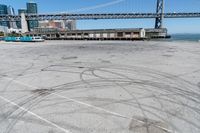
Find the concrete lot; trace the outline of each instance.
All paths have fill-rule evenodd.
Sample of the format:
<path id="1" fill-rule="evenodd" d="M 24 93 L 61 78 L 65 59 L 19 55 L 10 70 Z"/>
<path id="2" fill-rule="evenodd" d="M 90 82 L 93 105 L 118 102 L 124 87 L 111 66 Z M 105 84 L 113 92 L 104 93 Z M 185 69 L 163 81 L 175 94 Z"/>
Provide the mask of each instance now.
<path id="1" fill-rule="evenodd" d="M 200 133 L 200 43 L 178 42 L 123 42 L 69 41 L 48 41 L 43 43 L 6 43 L 0 42 L 0 133 Z"/>

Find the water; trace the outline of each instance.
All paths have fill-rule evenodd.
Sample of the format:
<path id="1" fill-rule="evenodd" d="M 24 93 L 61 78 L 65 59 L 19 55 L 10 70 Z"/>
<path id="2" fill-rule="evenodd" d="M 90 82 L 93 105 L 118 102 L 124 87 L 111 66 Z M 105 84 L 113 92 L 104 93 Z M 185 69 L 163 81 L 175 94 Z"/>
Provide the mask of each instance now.
<path id="1" fill-rule="evenodd" d="M 173 34 L 171 35 L 171 39 L 168 40 L 175 41 L 189 41 L 200 42 L 200 34 Z"/>

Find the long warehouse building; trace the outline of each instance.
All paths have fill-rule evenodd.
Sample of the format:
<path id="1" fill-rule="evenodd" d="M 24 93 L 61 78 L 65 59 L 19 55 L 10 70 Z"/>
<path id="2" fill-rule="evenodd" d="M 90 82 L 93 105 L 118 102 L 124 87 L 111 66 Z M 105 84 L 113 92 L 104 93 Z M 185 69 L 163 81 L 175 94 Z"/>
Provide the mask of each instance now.
<path id="1" fill-rule="evenodd" d="M 154 38 L 164 38 L 168 37 L 167 34 L 167 29 L 145 29 L 141 28 L 133 29 L 108 29 L 102 30 L 104 29 L 94 30 L 80 30 L 62 31 L 57 31 L 53 29 L 49 28 L 48 31 L 46 28 L 45 30 L 40 28 L 38 28 L 31 32 L 26 33 L 26 35 L 31 36 L 42 36 L 44 37 L 48 40 L 142 40 Z"/>

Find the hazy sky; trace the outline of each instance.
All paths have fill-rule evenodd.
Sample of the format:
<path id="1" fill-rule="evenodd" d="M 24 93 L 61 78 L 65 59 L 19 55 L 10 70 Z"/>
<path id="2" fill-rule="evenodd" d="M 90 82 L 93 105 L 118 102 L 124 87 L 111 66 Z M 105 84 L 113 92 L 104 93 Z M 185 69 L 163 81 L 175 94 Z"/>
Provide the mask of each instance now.
<path id="1" fill-rule="evenodd" d="M 32 0 L 38 3 L 38 7 L 39 13 L 58 13 L 62 12 L 81 13 L 92 13 L 115 12 L 155 12 L 156 6 L 156 0 Z M 78 21 L 78 28 L 83 29 L 89 29 L 94 28 L 92 29 L 103 28 L 139 28 L 143 27 L 148 28 L 154 27 L 154 19 L 139 19 L 135 20 L 86 20 Z M 200 18 L 196 18 L 194 19 L 165 19 L 164 26 L 168 28 L 170 33 L 200 33 Z M 165 12 L 200 12 L 200 0 L 165 0 Z M 16 10 L 20 8 L 25 8 L 27 0 L 1 0 L 1 4 L 5 4 L 13 6 Z"/>

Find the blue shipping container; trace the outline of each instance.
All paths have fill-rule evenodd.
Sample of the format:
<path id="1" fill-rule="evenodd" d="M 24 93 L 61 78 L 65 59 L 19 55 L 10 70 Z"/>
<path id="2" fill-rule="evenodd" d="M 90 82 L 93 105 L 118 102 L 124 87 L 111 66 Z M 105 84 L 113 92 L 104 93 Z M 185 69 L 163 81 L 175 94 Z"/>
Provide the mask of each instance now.
<path id="1" fill-rule="evenodd" d="M 16 37 L 6 37 L 3 39 L 7 42 L 11 42 L 16 41 Z"/>
<path id="2" fill-rule="evenodd" d="M 20 40 L 22 42 L 32 42 L 32 40 L 33 42 L 32 37 L 21 37 Z"/>

